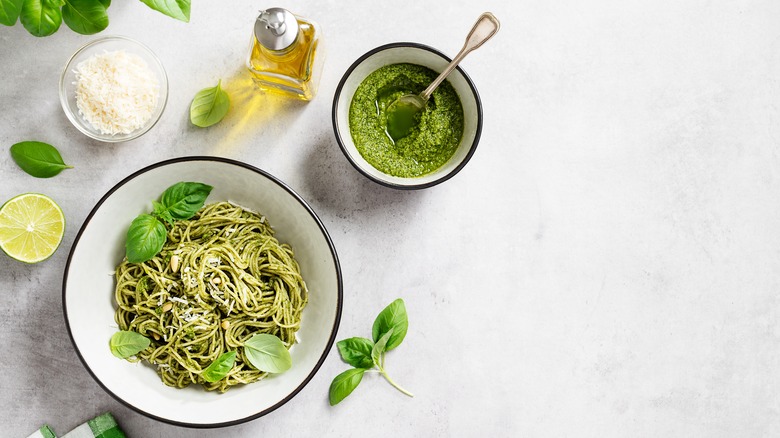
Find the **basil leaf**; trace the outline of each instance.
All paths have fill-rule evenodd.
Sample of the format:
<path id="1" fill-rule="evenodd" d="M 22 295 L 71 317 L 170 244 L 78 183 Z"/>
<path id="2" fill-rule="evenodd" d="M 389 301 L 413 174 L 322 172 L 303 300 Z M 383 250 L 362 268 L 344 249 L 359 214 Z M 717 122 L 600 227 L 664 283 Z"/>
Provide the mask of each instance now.
<path id="1" fill-rule="evenodd" d="M 109 346 L 112 354 L 119 358 L 124 359 L 137 354 L 150 346 L 150 340 L 137 332 L 129 331 L 119 331 L 110 337 Z"/>
<path id="2" fill-rule="evenodd" d="M 153 9 L 173 18 L 186 22 L 189 22 L 190 16 L 190 0 L 139 0 L 143 3 Z"/>
<path id="3" fill-rule="evenodd" d="M 26 141 L 11 145 L 10 152 L 13 159 L 22 170 L 31 175 L 38 178 L 47 178 L 55 176 L 65 169 L 72 168 L 64 163 L 62 157 L 56 148 L 46 143 L 34 141 Z"/>
<path id="4" fill-rule="evenodd" d="M 357 368 L 371 368 L 373 365 L 371 354 L 374 343 L 369 339 L 358 337 L 353 337 L 338 342 L 337 345 L 339 352 L 343 360 L 350 365 Z"/>
<path id="5" fill-rule="evenodd" d="M 161 219 L 167 222 L 173 226 L 174 219 L 172 216 L 170 211 L 162 204 L 156 201 L 153 201 L 153 210 L 154 214 L 158 216 Z"/>
<path id="6" fill-rule="evenodd" d="M 180 182 L 168 188 L 161 196 L 160 202 L 170 214 L 173 219 L 181 220 L 188 219 L 195 215 L 204 204 L 213 187 L 205 184 L 194 182 Z"/>
<path id="7" fill-rule="evenodd" d="M 62 18 L 60 9 L 61 3 L 55 0 L 24 0 L 19 19 L 22 24 L 29 33 L 37 37 L 43 37 L 48 36 L 56 32 L 59 28 L 62 22 Z"/>
<path id="8" fill-rule="evenodd" d="M 15 25 L 19 17 L 22 7 L 24 0 L 0 0 L 0 23 L 7 26 L 11 26 Z"/>
<path id="9" fill-rule="evenodd" d="M 392 329 L 394 334 L 388 339 L 385 351 L 389 351 L 400 345 L 406 335 L 408 328 L 408 321 L 407 314 L 403 300 L 399 298 L 394 301 L 383 310 L 377 317 L 372 328 L 372 334 L 374 342 L 378 342 L 381 337 Z"/>
<path id="10" fill-rule="evenodd" d="M 292 360 L 289 352 L 282 341 L 274 335 L 268 334 L 257 333 L 244 343 L 244 352 L 251 365 L 261 371 L 272 373 L 281 373 L 292 367 Z"/>
<path id="11" fill-rule="evenodd" d="M 221 79 L 216 87 L 202 89 L 196 94 L 191 104 L 190 111 L 191 122 L 195 125 L 204 128 L 215 124 L 222 120 L 228 112 L 230 105 L 230 100 L 228 95 L 221 87 Z"/>
<path id="12" fill-rule="evenodd" d="M 353 391 L 361 382 L 365 370 L 361 368 L 353 368 L 342 373 L 335 377 L 330 386 L 329 393 L 329 401 L 331 406 L 336 405 L 353 392 Z"/>
<path id="13" fill-rule="evenodd" d="M 371 357 L 373 362 L 378 368 L 382 369 L 381 360 L 381 355 L 387 351 L 386 346 L 393 333 L 392 327 L 388 332 L 383 335 L 374 345 L 371 352 Z"/>
<path id="14" fill-rule="evenodd" d="M 99 32 L 105 29 L 109 23 L 106 11 L 106 6 L 99 1 L 89 0 L 65 0 L 65 4 L 62 8 L 62 17 L 66 25 L 75 32 L 85 35 L 91 35 Z"/>
<path id="15" fill-rule="evenodd" d="M 229 351 L 221 355 L 204 370 L 201 375 L 207 382 L 215 382 L 224 378 L 232 368 L 234 364 L 236 356 L 236 351 Z"/>
<path id="16" fill-rule="evenodd" d="M 109 8 L 111 4 L 111 0 L 99 0 L 100 3 L 107 9 Z"/>
<path id="17" fill-rule="evenodd" d="M 134 263 L 140 263 L 149 260 L 159 253 L 167 239 L 167 232 L 164 224 L 152 215 L 147 214 L 143 214 L 135 218 L 128 229 L 126 241 L 126 255 L 129 262 Z"/>

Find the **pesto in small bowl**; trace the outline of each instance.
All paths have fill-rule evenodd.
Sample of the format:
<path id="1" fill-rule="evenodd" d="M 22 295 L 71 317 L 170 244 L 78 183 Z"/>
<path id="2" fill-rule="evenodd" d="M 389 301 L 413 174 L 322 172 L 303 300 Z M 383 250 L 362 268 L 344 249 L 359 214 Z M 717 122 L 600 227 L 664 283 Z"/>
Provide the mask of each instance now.
<path id="1" fill-rule="evenodd" d="M 439 74 L 426 67 L 410 63 L 399 63 L 384 66 L 372 72 L 360 84 L 354 94 L 349 110 L 349 126 L 352 139 L 361 156 L 377 170 L 396 177 L 412 178 L 429 174 L 444 165 L 454 154 L 460 144 L 464 128 L 464 118 L 463 107 L 456 91 L 448 81 L 443 82 L 434 92 L 420 116 L 419 123 L 408 136 L 394 142 L 387 133 L 387 122 L 386 109 L 403 94 L 420 94 Z"/>

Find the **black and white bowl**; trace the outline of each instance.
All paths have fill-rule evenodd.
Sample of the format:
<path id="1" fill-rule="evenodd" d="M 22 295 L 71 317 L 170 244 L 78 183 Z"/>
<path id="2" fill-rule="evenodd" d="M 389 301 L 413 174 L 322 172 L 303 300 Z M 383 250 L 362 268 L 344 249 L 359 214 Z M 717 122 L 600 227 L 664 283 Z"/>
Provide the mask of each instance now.
<path id="1" fill-rule="evenodd" d="M 442 71 L 449 63 L 450 59 L 436 49 L 418 43 L 393 43 L 378 47 L 366 53 L 351 65 L 342 78 L 335 93 L 332 110 L 332 121 L 336 138 L 341 149 L 352 165 L 362 174 L 379 184 L 398 189 L 420 189 L 430 187 L 450 179 L 466 165 L 476 150 L 481 135 L 483 115 L 481 103 L 477 90 L 470 78 L 461 67 L 457 67 L 447 78 L 460 98 L 464 113 L 464 131 L 458 148 L 449 161 L 435 171 L 422 176 L 410 178 L 398 177 L 381 172 L 362 157 L 355 145 L 349 129 L 349 110 L 353 96 L 357 88 L 369 74 L 386 65 L 401 63 L 410 63 L 424 66 L 438 73 Z"/>
<path id="2" fill-rule="evenodd" d="M 340 320 L 342 305 L 342 280 L 337 254 L 325 227 L 310 206 L 290 188 L 270 174 L 241 162 L 215 157 L 187 157 L 158 163 L 133 173 L 108 191 L 89 214 L 79 232 L 69 255 L 63 282 L 63 305 L 67 328 L 80 359 L 100 386 L 122 403 L 145 415 L 161 421 L 188 427 L 218 427 L 236 424 L 256 418 L 272 411 L 293 398 L 315 375 L 332 347 Z M 181 389 L 165 386 L 151 366 L 118 359 L 110 353 L 109 339 L 118 329 L 114 319 L 116 305 L 114 301 L 115 280 L 112 273 L 123 258 L 126 231 L 134 217 L 151 210 L 151 203 L 168 187 L 180 181 L 198 181 L 214 186 L 207 202 L 230 201 L 265 215 L 275 230 L 277 239 L 292 245 L 309 293 L 309 301 L 303 312 L 300 329 L 297 333 L 298 343 L 290 350 L 294 366 L 287 371 L 248 385 L 240 385 L 223 394 L 208 392 L 197 384 Z"/>

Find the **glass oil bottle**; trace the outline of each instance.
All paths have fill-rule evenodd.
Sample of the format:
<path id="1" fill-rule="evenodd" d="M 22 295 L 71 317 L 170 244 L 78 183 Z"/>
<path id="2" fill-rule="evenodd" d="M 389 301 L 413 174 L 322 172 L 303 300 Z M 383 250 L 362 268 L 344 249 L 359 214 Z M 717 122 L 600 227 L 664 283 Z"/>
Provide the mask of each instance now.
<path id="1" fill-rule="evenodd" d="M 307 101 L 312 99 L 316 93 L 322 66 L 322 56 L 318 56 L 321 32 L 319 27 L 315 22 L 293 14 L 283 8 L 271 8 L 261 12 L 255 23 L 247 65 L 255 82 L 264 90 L 280 93 Z"/>

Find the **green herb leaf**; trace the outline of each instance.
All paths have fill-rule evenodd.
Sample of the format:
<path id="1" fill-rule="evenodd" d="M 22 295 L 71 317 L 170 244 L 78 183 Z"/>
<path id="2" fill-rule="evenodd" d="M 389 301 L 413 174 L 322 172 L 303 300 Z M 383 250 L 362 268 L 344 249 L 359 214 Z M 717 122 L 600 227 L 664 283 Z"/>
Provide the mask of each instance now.
<path id="1" fill-rule="evenodd" d="M 215 124 L 222 120 L 228 112 L 230 105 L 230 100 L 228 95 L 221 87 L 221 79 L 216 87 L 203 89 L 196 94 L 191 104 L 190 111 L 191 122 L 195 125 L 204 128 Z"/>
<path id="2" fill-rule="evenodd" d="M 22 24 L 29 33 L 37 37 L 43 37 L 48 36 L 56 32 L 59 28 L 62 21 L 62 17 L 60 9 L 61 3 L 56 0 L 24 0 L 19 18 Z"/>
<path id="3" fill-rule="evenodd" d="M 164 205 L 157 201 L 153 201 L 153 213 L 163 220 L 167 222 L 173 226 L 174 219 L 171 214 L 171 213 Z"/>
<path id="4" fill-rule="evenodd" d="M 215 382 L 224 378 L 232 368 L 234 364 L 236 356 L 236 351 L 230 351 L 222 354 L 203 371 L 201 375 L 207 382 Z"/>
<path id="5" fill-rule="evenodd" d="M 14 161 L 27 173 L 35 177 L 42 178 L 47 178 L 55 176 L 65 169 L 72 168 L 64 163 L 60 154 L 56 148 L 46 143 L 34 141 L 26 141 L 15 144 L 10 148 L 10 152 Z"/>
<path id="6" fill-rule="evenodd" d="M 408 321 L 407 314 L 403 300 L 399 298 L 394 301 L 383 310 L 377 317 L 372 328 L 372 334 L 375 344 L 383 336 L 392 329 L 393 334 L 389 339 L 384 351 L 389 351 L 400 345 L 406 335 L 408 328 Z"/>
<path id="7" fill-rule="evenodd" d="M 352 393 L 355 388 L 360 384 L 365 370 L 361 368 L 353 368 L 342 373 L 335 377 L 330 386 L 329 393 L 329 400 L 331 407 L 337 404 Z"/>
<path id="8" fill-rule="evenodd" d="M 273 373 L 280 373 L 285 371 L 292 367 L 292 360 L 289 352 L 282 341 L 274 335 L 257 333 L 244 343 L 244 351 L 250 363 L 258 370 Z"/>
<path id="9" fill-rule="evenodd" d="M 67 26 L 79 34 L 89 35 L 97 33 L 105 29 L 109 23 L 105 5 L 99 1 L 89 0 L 65 0 L 65 4 L 62 8 L 62 17 Z"/>
<path id="10" fill-rule="evenodd" d="M 337 346 L 341 356 L 344 361 L 354 367 L 359 368 L 371 368 L 373 365 L 373 361 L 371 356 L 374 343 L 369 339 L 358 337 L 353 337 L 338 342 Z"/>
<path id="11" fill-rule="evenodd" d="M 99 0 L 100 3 L 107 9 L 109 8 L 111 4 L 111 0 Z"/>
<path id="12" fill-rule="evenodd" d="M 137 354 L 150 346 L 150 340 L 137 332 L 129 331 L 119 331 L 110 338 L 109 345 L 112 354 L 117 357 L 124 359 Z"/>
<path id="13" fill-rule="evenodd" d="M 24 0 L 0 0 L 0 23 L 7 26 L 11 26 L 15 25 L 19 17 L 22 7 Z"/>
<path id="14" fill-rule="evenodd" d="M 188 219 L 195 215 L 204 204 L 213 187 L 205 184 L 194 182 L 180 182 L 168 188 L 161 196 L 160 202 L 170 214 L 173 219 L 182 220 Z"/>
<path id="15" fill-rule="evenodd" d="M 393 333 L 392 327 L 388 332 L 383 335 L 374 345 L 371 352 L 371 357 L 373 362 L 379 369 L 383 369 L 381 362 L 382 354 L 387 351 L 386 346 Z"/>
<path id="16" fill-rule="evenodd" d="M 151 8 L 171 17 L 185 22 L 189 22 L 190 16 L 190 0 L 142 0 L 140 1 Z"/>
<path id="17" fill-rule="evenodd" d="M 126 246 L 126 255 L 129 262 L 134 263 L 140 263 L 149 260 L 159 253 L 167 240 L 167 232 L 164 224 L 152 215 L 146 214 L 142 214 L 132 221 L 127 233 Z"/>

